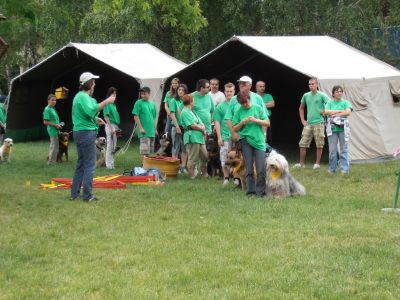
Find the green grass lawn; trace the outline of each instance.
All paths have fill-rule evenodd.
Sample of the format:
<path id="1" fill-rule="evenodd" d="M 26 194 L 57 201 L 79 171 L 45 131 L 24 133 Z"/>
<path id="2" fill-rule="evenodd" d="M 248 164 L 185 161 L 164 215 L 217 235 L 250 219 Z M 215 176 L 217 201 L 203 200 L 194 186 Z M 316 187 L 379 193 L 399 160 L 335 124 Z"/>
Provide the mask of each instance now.
<path id="1" fill-rule="evenodd" d="M 391 207 L 394 195 L 396 179 L 393 173 L 400 168 L 400 160 L 376 164 L 353 165 L 349 176 L 328 175 L 326 163 L 320 170 L 314 171 L 310 168 L 292 171 L 296 178 L 307 187 L 307 197 L 274 201 L 256 198 L 248 198 L 239 190 L 232 187 L 222 188 L 222 180 L 208 179 L 191 180 L 185 175 L 169 181 L 163 186 L 130 186 L 126 189 L 99 189 L 93 191 L 103 201 L 96 203 L 85 203 L 81 201 L 69 201 L 69 190 L 40 190 L 38 184 L 49 182 L 52 177 L 72 177 L 76 159 L 75 145 L 70 146 L 70 162 L 48 167 L 45 163 L 48 142 L 15 143 L 12 164 L 0 164 L 0 299 L 340 299 L 399 299 L 400 292 L 400 214 L 381 212 L 381 208 Z M 134 146 L 116 161 L 116 174 L 139 164 L 137 141 Z M 96 175 L 108 174 L 107 169 L 98 169 Z"/>

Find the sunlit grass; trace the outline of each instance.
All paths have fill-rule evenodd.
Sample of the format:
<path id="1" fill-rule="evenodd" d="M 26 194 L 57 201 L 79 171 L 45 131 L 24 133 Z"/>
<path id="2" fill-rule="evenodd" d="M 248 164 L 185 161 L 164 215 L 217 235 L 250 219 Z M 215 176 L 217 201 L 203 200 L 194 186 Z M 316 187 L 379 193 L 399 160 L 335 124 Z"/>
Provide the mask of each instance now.
<path id="1" fill-rule="evenodd" d="M 400 161 L 352 166 L 349 176 L 329 175 L 325 165 L 315 172 L 310 168 L 293 171 L 296 178 L 306 186 L 308 195 L 302 198 L 271 201 L 245 197 L 242 192 L 232 187 L 222 188 L 222 181 L 215 179 L 190 180 L 184 175 L 175 180 L 168 180 L 165 186 L 130 186 L 126 189 L 113 190 L 101 189 L 94 191 L 103 201 L 98 203 L 70 202 L 67 190 L 39 190 L 39 183 L 49 182 L 52 177 L 72 177 L 76 154 L 73 144 L 70 150 L 70 162 L 54 166 L 44 165 L 48 144 L 44 142 L 15 144 L 13 163 L 0 165 L 0 299 L 152 299 L 156 298 L 179 299 L 308 299 L 317 298 L 341 299 L 345 298 L 396 299 L 400 293 L 400 214 L 381 212 L 381 208 L 391 206 L 395 189 L 395 171 L 400 168 Z M 138 150 L 135 145 L 125 154 L 117 158 L 116 174 L 139 164 Z M 95 171 L 97 176 L 109 173 L 104 169 Z"/>

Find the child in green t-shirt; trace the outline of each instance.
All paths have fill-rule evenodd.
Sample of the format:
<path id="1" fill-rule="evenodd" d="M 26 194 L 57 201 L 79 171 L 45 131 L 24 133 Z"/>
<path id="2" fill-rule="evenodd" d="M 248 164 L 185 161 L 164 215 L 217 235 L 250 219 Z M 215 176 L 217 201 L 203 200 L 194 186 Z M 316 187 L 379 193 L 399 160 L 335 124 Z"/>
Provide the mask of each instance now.
<path id="1" fill-rule="evenodd" d="M 62 127 L 59 120 L 59 117 L 55 109 L 56 102 L 56 98 L 54 94 L 49 94 L 47 98 L 48 104 L 43 112 L 43 124 L 47 126 L 47 131 L 49 135 L 50 139 L 50 147 L 47 164 L 57 163 L 57 156 L 59 149 L 59 144 L 58 137 L 59 131 Z"/>
<path id="2" fill-rule="evenodd" d="M 136 101 L 132 112 L 136 124 L 139 129 L 138 134 L 140 141 L 140 153 L 142 157 L 142 161 L 145 155 L 149 155 L 154 152 L 154 146 L 155 136 L 158 135 L 157 129 L 156 118 L 156 106 L 154 102 L 150 100 L 150 87 L 142 87 L 140 91 L 141 98 Z"/>

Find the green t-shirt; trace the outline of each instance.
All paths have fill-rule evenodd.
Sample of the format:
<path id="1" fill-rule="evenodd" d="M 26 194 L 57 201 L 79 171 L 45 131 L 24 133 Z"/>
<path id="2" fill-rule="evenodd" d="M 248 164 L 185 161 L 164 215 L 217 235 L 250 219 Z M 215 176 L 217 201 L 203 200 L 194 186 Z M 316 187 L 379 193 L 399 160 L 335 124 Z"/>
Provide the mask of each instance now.
<path id="1" fill-rule="evenodd" d="M 225 120 L 232 120 L 235 113 L 241 106 L 238 102 L 237 100 L 237 96 L 235 94 L 235 96 L 231 98 L 229 108 L 226 113 L 225 118 Z M 267 116 L 267 111 L 263 100 L 259 95 L 253 92 L 250 92 L 250 103 L 256 105 L 260 106 L 264 111 Z"/>
<path id="2" fill-rule="evenodd" d="M 264 134 L 263 127 L 253 122 L 249 122 L 242 127 L 239 132 L 240 139 L 245 138 L 250 145 L 254 148 L 258 150 L 264 151 L 266 150 L 266 146 Z M 263 120 L 269 120 L 263 108 L 257 105 L 252 105 L 247 109 L 242 106 L 236 111 L 233 117 L 232 122 L 234 126 L 244 119 L 250 116 L 253 116 L 258 119 Z"/>
<path id="3" fill-rule="evenodd" d="M 72 108 L 72 113 L 73 131 L 88 130 L 98 130 L 97 118 L 99 114 L 98 110 L 99 106 L 96 100 L 83 91 L 79 91 L 74 98 Z"/>
<path id="4" fill-rule="evenodd" d="M 168 107 L 172 98 L 173 100 L 173 94 L 171 98 L 170 92 L 169 90 L 166 94 L 164 99 L 163 102 L 168 104 Z"/>
<path id="5" fill-rule="evenodd" d="M 169 103 L 169 108 L 171 113 L 174 113 L 177 120 L 179 126 L 182 126 L 181 117 L 181 112 L 184 106 L 181 100 L 182 99 L 178 99 L 172 98 Z M 175 126 L 173 122 L 171 122 L 172 126 Z"/>
<path id="6" fill-rule="evenodd" d="M 6 116 L 4 106 L 4 104 L 0 103 L 0 122 L 4 124 L 6 123 Z"/>
<path id="7" fill-rule="evenodd" d="M 202 96 L 197 92 L 193 92 L 192 94 L 194 97 L 194 106 L 192 110 L 197 113 L 202 122 L 205 126 L 207 134 L 212 132 L 211 123 L 211 115 L 214 111 L 214 104 L 209 94 L 204 94 L 206 95 Z"/>
<path id="8" fill-rule="evenodd" d="M 330 99 L 325 93 L 318 91 L 315 94 L 308 92 L 304 94 L 301 100 L 301 104 L 303 104 L 307 109 L 307 123 L 308 125 L 312 125 L 319 124 L 324 122 L 324 118 L 323 117 L 320 113 L 325 107 L 325 105 Z"/>
<path id="9" fill-rule="evenodd" d="M 53 123 L 55 124 L 59 124 L 60 123 L 58 114 L 54 108 L 55 107 L 46 106 L 43 112 L 43 119 Z M 50 137 L 57 137 L 59 132 L 57 128 L 53 126 L 47 125 L 47 131 Z"/>
<path id="10" fill-rule="evenodd" d="M 224 119 L 226 112 L 229 108 L 229 104 L 230 103 L 225 100 L 222 102 L 217 106 L 213 115 L 213 122 L 217 121 L 220 123 L 221 133 L 223 141 L 229 141 L 231 137 L 231 133 L 227 124 L 226 120 Z"/>
<path id="11" fill-rule="evenodd" d="M 142 134 L 139 129 L 138 131 L 138 136 L 139 138 L 146 137 L 155 137 L 155 128 L 156 110 L 156 106 L 154 102 L 150 100 L 146 101 L 142 99 L 138 99 L 135 103 L 134 107 L 132 111 L 132 114 L 138 116 L 140 121 L 142 125 L 145 130 L 145 134 Z"/>
<path id="12" fill-rule="evenodd" d="M 262 98 L 264 102 L 265 106 L 268 102 L 274 101 L 274 100 L 271 94 L 265 93 L 264 94 Z M 272 110 L 270 108 L 266 108 L 268 117 L 270 117 L 272 114 Z"/>
<path id="13" fill-rule="evenodd" d="M 120 123 L 120 117 L 118 112 L 114 103 L 110 103 L 105 106 L 103 110 L 103 115 L 108 117 L 110 119 L 110 123 L 113 124 L 119 125 Z"/>
<path id="14" fill-rule="evenodd" d="M 344 110 L 348 109 L 353 110 L 352 106 L 349 101 L 342 99 L 338 101 L 334 100 L 330 100 L 325 106 L 325 109 L 330 110 Z M 332 128 L 332 132 L 340 132 L 344 131 L 344 128 L 339 126 L 337 126 L 331 122 Z"/>
<path id="15" fill-rule="evenodd" d="M 185 145 L 189 143 L 193 144 L 197 143 L 198 144 L 205 144 L 204 137 L 202 131 L 197 130 L 193 130 L 189 127 L 194 124 L 203 124 L 201 120 L 198 115 L 191 110 L 186 108 L 183 108 L 181 113 L 181 117 L 182 125 L 185 130 L 184 134 L 183 139 Z"/>

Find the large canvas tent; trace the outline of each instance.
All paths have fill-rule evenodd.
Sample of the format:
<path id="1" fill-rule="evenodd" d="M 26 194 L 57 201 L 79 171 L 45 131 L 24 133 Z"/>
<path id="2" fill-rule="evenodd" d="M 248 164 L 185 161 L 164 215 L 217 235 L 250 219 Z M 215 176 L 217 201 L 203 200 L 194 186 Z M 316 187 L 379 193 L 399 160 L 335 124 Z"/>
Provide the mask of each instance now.
<path id="1" fill-rule="evenodd" d="M 349 156 L 352 161 L 374 159 L 391 155 L 394 149 L 400 145 L 400 108 L 399 104 L 400 92 L 400 70 L 345 44 L 338 40 L 327 36 L 305 36 L 267 37 L 235 36 L 178 72 L 169 77 L 167 84 L 176 76 L 193 90 L 198 79 L 216 77 L 221 80 L 221 90 L 227 81 L 235 82 L 241 75 L 249 75 L 253 80 L 253 87 L 258 80 L 266 81 L 267 91 L 273 95 L 276 103 L 272 117 L 272 129 L 273 145 L 286 144 L 297 145 L 302 129 L 298 112 L 301 96 L 308 91 L 308 78 L 318 77 L 320 89 L 329 95 L 333 86 L 339 84 L 344 87 L 344 98 L 350 100 L 354 108 L 354 112 L 350 118 L 352 131 L 349 148 Z"/>
<path id="2" fill-rule="evenodd" d="M 47 95 L 54 92 L 57 87 L 66 87 L 69 91 L 67 99 L 59 100 L 56 107 L 60 116 L 60 120 L 65 122 L 70 130 L 72 100 L 79 87 L 79 77 L 82 72 L 89 71 L 100 76 L 96 83 L 94 98 L 98 100 L 104 100 L 108 87 L 113 86 L 118 89 L 117 106 L 120 113 L 122 126 L 128 132 L 133 126 L 131 111 L 135 102 L 138 98 L 140 86 L 147 86 L 151 87 L 151 95 L 155 102 L 159 104 L 161 100 L 164 79 L 185 67 L 184 63 L 168 55 L 150 44 L 94 44 L 70 43 L 46 59 L 12 80 L 9 98 L 9 105 L 7 113 L 7 135 L 18 141 L 39 139 L 45 135 L 45 128 L 42 124 L 42 112 L 47 103 Z"/>

